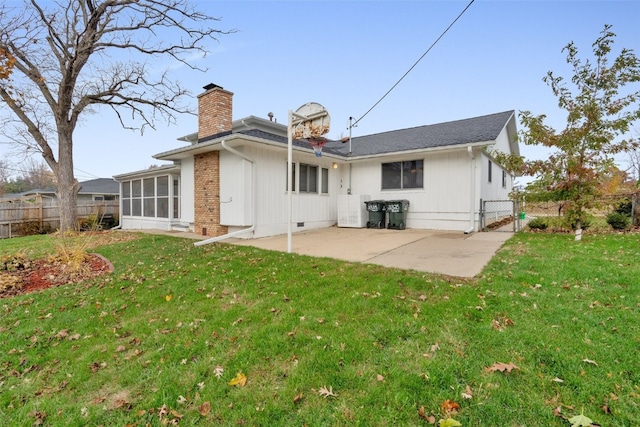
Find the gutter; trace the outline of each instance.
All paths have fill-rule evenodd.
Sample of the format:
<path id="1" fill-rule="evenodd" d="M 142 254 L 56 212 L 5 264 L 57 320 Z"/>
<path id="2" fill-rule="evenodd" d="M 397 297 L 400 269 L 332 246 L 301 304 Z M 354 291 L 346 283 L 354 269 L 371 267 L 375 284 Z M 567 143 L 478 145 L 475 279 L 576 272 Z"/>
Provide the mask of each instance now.
<path id="1" fill-rule="evenodd" d="M 469 228 L 464 231 L 464 234 L 469 234 L 475 231 L 475 217 L 474 213 L 475 193 L 475 184 L 476 179 L 475 168 L 475 158 L 472 147 L 468 145 L 467 149 L 467 153 L 470 159 L 470 172 L 471 176 L 470 197 Z"/>
<path id="2" fill-rule="evenodd" d="M 223 235 L 196 242 L 193 246 L 201 246 L 216 242 L 250 232 L 255 231 L 255 224 L 257 216 L 257 203 L 256 205 L 257 197 L 257 182 L 255 161 L 249 157 L 235 149 L 227 145 L 226 144 L 225 140 L 221 140 L 221 145 L 224 149 L 250 162 L 252 166 L 252 224 L 250 227 Z"/>

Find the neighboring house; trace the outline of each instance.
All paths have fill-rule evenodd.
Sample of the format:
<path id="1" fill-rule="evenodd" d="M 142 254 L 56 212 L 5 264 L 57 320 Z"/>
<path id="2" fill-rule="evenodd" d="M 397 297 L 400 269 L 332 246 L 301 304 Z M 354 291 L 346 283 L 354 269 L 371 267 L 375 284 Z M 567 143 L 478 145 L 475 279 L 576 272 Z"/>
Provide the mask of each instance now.
<path id="1" fill-rule="evenodd" d="M 354 137 L 351 142 L 328 141 L 320 158 L 316 156 L 306 140 L 293 140 L 293 229 L 297 231 L 333 226 L 363 227 L 367 219 L 365 200 L 408 200 L 410 204 L 406 216 L 407 228 L 450 230 L 469 232 L 478 231 L 481 200 L 508 199 L 514 180 L 492 157 L 491 151 L 519 154 L 516 138 L 516 121 L 514 110 L 479 117 L 364 136 Z M 232 121 L 232 93 L 216 85 L 208 85 L 198 99 L 199 120 L 198 132 L 181 138 L 188 145 L 154 155 L 155 159 L 173 162 L 167 166 L 114 176 L 121 186 L 121 224 L 124 229 L 139 229 L 190 230 L 207 237 L 248 230 L 242 237 L 260 237 L 288 233 L 287 149 L 287 126 L 254 116 Z"/>
<path id="2" fill-rule="evenodd" d="M 120 189 L 118 182 L 111 178 L 98 178 L 96 179 L 80 182 L 81 187 L 77 198 L 78 202 L 101 201 L 118 201 Z M 44 189 L 34 189 L 20 193 L 6 194 L 0 197 L 0 201 L 6 201 L 20 199 L 28 199 L 39 195 L 46 199 L 51 200 L 56 199 L 56 188 L 46 188 Z"/>

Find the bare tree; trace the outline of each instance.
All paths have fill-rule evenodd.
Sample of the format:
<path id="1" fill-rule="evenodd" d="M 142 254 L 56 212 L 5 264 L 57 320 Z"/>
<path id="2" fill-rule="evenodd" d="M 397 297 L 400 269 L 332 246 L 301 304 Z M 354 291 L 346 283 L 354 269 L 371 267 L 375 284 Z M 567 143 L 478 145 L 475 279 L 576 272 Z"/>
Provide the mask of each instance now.
<path id="1" fill-rule="evenodd" d="M 60 201 L 62 231 L 76 229 L 76 207 L 79 185 L 73 173 L 73 132 L 84 113 L 106 106 L 114 112 L 121 126 L 142 132 L 147 126 L 155 129 L 156 121 L 174 123 L 180 113 L 194 113 L 181 102 L 189 93 L 170 76 L 171 67 L 177 63 L 198 70 L 188 59 L 207 53 L 206 43 L 231 32 L 212 29 L 211 23 L 219 20 L 194 9 L 187 0 L 74 0 L 51 2 L 43 0 L 26 0 L 22 8 L 0 7 L 0 50 L 6 63 L 10 60 L 11 70 L 0 82 L 0 108 L 4 113 L 0 132 L 6 137 L 39 151 L 54 174 L 58 183 L 57 195 Z"/>

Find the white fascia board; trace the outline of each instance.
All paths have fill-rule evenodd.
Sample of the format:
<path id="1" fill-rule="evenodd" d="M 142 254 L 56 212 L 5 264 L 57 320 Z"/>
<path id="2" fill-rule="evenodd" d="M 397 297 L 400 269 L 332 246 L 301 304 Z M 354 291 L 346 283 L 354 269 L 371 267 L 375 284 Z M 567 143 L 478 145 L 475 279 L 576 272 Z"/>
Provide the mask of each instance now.
<path id="1" fill-rule="evenodd" d="M 209 141 L 160 153 L 152 157 L 159 160 L 178 160 L 191 157 L 195 155 L 213 151 L 218 151 L 222 150 L 221 142 L 224 141 L 230 146 L 234 147 L 238 145 L 233 143 L 251 143 L 274 148 L 285 151 L 287 150 L 287 144 L 247 135 L 235 133 Z M 344 161 L 346 160 L 345 157 L 332 155 L 333 154 L 323 153 L 323 157 Z M 309 154 L 309 152 L 300 147 L 293 145 L 292 150 Z"/>
<path id="2" fill-rule="evenodd" d="M 391 157 L 396 157 L 400 155 L 404 155 L 428 153 L 438 152 L 453 151 L 465 150 L 469 147 L 474 148 L 478 147 L 483 148 L 495 144 L 495 141 L 486 141 L 482 142 L 478 142 L 456 145 L 451 145 L 439 147 L 427 148 L 392 152 L 380 154 L 376 154 L 346 158 L 346 162 L 352 161 Z"/>
<path id="3" fill-rule="evenodd" d="M 148 176 L 153 176 L 157 175 L 161 173 L 179 173 L 181 169 L 180 164 L 170 164 L 154 168 L 141 170 L 112 176 L 114 179 L 119 182 L 131 179 L 132 178 L 136 178 Z"/>

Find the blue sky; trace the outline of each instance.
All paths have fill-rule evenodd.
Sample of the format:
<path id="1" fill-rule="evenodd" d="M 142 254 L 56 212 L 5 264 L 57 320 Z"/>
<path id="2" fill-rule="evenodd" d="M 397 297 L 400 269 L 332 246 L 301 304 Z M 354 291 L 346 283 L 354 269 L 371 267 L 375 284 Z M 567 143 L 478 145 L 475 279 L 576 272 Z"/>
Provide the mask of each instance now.
<path id="1" fill-rule="evenodd" d="M 196 2 L 202 10 L 222 20 L 211 25 L 222 30 L 237 29 L 236 33 L 222 36 L 208 46 L 212 54 L 197 60 L 197 66 L 209 68 L 205 74 L 178 66 L 174 74 L 194 95 L 192 105 L 196 107 L 196 96 L 205 84 L 213 82 L 234 93 L 234 119 L 253 115 L 266 118 L 270 111 L 280 123 L 286 123 L 287 112 L 311 101 L 324 105 L 331 115 L 331 139 L 348 135 L 348 117 L 360 118 L 394 85 L 467 5 L 469 1 L 211 1 L 201 0 Z M 607 23 L 617 35 L 614 49 L 631 48 L 640 56 L 639 1 L 508 1 L 476 0 L 462 17 L 399 85 L 352 130 L 354 136 L 466 118 L 508 110 L 528 110 L 536 114 L 546 114 L 550 124 L 559 129 L 564 128 L 564 113 L 558 109 L 556 99 L 542 79 L 548 71 L 571 78 L 562 49 L 570 40 L 575 42 L 584 58 L 591 55 L 591 45 Z M 85 119 L 75 136 L 77 177 L 82 180 L 140 170 L 159 163 L 151 155 L 184 145 L 175 138 L 197 131 L 195 116 L 180 117 L 177 125 L 146 131 L 144 136 L 120 129 L 115 115 L 105 109 Z M 546 155 L 540 149 L 521 147 L 522 154 L 530 158 Z M 0 154 L 8 149 L 0 144 Z"/>

